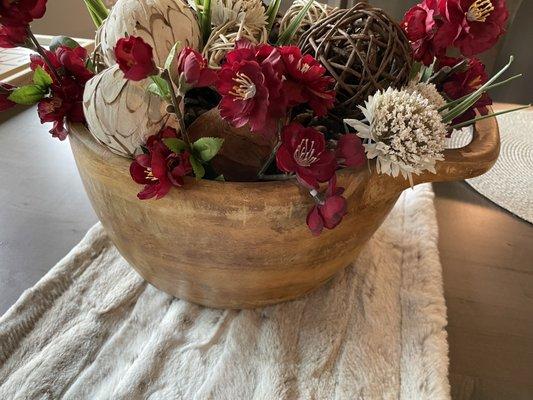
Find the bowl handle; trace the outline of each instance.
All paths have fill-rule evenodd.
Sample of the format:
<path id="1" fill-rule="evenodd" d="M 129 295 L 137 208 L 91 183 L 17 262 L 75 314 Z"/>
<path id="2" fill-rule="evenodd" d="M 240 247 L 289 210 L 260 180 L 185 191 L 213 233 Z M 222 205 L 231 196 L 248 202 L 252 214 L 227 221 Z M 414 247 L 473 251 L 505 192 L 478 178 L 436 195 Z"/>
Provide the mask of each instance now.
<path id="1" fill-rule="evenodd" d="M 433 182 L 456 181 L 475 177 L 483 174 L 489 170 L 497 160 L 500 150 L 500 138 L 498 126 L 496 118 L 488 118 L 475 123 L 473 134 L 473 139 L 467 146 L 457 149 L 447 149 L 444 153 L 444 160 L 436 163 L 436 174 L 426 172 L 418 176 L 413 176 L 415 183 Z"/>

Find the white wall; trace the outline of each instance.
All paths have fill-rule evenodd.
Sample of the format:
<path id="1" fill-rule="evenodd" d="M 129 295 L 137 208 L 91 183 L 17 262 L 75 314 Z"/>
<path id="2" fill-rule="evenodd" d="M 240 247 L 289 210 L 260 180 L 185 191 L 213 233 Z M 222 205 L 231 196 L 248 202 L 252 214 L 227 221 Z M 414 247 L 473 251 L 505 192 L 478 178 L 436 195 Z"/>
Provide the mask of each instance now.
<path id="1" fill-rule="evenodd" d="M 90 38 L 94 38 L 95 28 L 84 4 L 83 0 L 50 0 L 47 4 L 47 11 L 45 15 L 41 20 L 35 21 L 32 25 L 32 29 L 36 34 L 64 35 L 72 37 Z"/>

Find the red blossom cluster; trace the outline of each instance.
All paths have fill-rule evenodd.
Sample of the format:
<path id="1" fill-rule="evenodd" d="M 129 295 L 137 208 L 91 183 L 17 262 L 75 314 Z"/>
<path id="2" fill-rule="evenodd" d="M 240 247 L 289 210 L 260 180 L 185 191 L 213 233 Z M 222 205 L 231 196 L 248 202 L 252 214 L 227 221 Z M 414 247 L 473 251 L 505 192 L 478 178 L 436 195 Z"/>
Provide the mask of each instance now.
<path id="1" fill-rule="evenodd" d="M 38 102 L 38 112 L 41 123 L 52 122 L 54 127 L 49 131 L 53 137 L 64 140 L 68 133 L 64 125 L 65 119 L 74 122 L 85 122 L 82 102 L 85 83 L 95 75 L 86 67 L 87 55 L 86 49 L 79 47 L 71 48 L 62 44 L 54 52 L 45 50 L 45 55 L 48 60 L 47 64 L 41 55 L 37 54 L 30 56 L 31 61 L 30 68 L 35 71 L 39 67 L 43 68 L 52 78 L 49 95 Z"/>
<path id="2" fill-rule="evenodd" d="M 288 115 L 289 109 L 297 105 L 306 104 L 319 116 L 324 116 L 328 109 L 332 108 L 336 93 L 332 90 L 333 78 L 325 75 L 326 69 L 310 55 L 302 55 L 300 49 L 294 46 L 275 47 L 267 44 L 253 45 L 249 41 L 241 40 L 236 43 L 235 49 L 229 52 L 220 72 L 217 88 L 222 97 L 219 107 L 222 117 L 238 128 L 248 124 L 252 131 L 269 135 L 275 134 L 279 120 Z"/>
<path id="3" fill-rule="evenodd" d="M 509 14 L 504 0 L 425 0 L 410 9 L 405 15 L 402 26 L 412 45 L 414 59 L 430 66 L 436 58 L 435 68 L 453 67 L 461 62 L 463 58 L 447 57 L 447 50 L 455 47 L 463 56 L 468 58 L 466 68 L 450 74 L 445 81 L 439 84 L 439 89 L 447 95 L 452 101 L 472 93 L 487 82 L 488 78 L 483 64 L 476 58 L 471 57 L 490 49 L 505 32 L 505 27 Z M 451 123 L 456 124 L 474 118 L 476 110 L 483 115 L 488 113 L 487 105 L 493 104 L 491 98 L 485 93 L 470 109 Z"/>
<path id="4" fill-rule="evenodd" d="M 509 14 L 504 0 L 424 0 L 409 10 L 405 15 L 402 26 L 412 44 L 415 59 L 422 62 L 426 65 L 430 65 L 435 57 L 445 56 L 447 48 L 456 47 L 465 56 L 469 57 L 490 49 L 505 32 L 505 27 Z"/>
<path id="5" fill-rule="evenodd" d="M 365 163 L 366 158 L 363 146 L 360 139 L 354 134 L 342 135 L 338 142 L 335 150 L 327 148 L 325 139 L 322 133 L 311 127 L 305 127 L 297 123 L 291 123 L 284 128 L 281 134 L 281 145 L 276 154 L 276 160 L 278 168 L 285 173 L 294 173 L 300 184 L 315 193 L 314 197 L 316 204 L 311 210 L 307 219 L 308 226 L 315 235 L 322 232 L 323 228 L 332 229 L 338 225 L 346 213 L 346 200 L 341 196 L 345 189 L 336 187 L 336 171 L 339 166 L 354 167 L 359 167 Z M 328 182 L 328 188 L 323 197 L 319 196 L 317 192 L 320 187 L 319 183 Z"/>
<path id="6" fill-rule="evenodd" d="M 255 45 L 242 39 L 236 43 L 235 49 L 227 53 L 224 64 L 219 72 L 209 68 L 203 55 L 190 48 L 184 48 L 170 67 L 172 77 L 182 93 L 193 87 L 215 87 L 221 97 L 219 107 L 221 117 L 236 127 L 248 126 L 252 132 L 268 135 L 277 135 L 279 122 L 287 119 L 291 108 L 305 104 L 318 116 L 325 116 L 334 103 L 335 93 L 332 89 L 333 79 L 327 75 L 324 67 L 310 55 L 303 55 L 298 47 L 292 46 L 275 47 L 267 44 Z M 332 229 L 339 224 L 346 212 L 346 201 L 342 196 L 344 189 L 336 187 L 336 170 L 340 167 L 359 167 L 365 162 L 366 156 L 360 139 L 354 134 L 342 135 L 335 146 L 328 148 L 324 134 L 313 128 L 307 128 L 297 123 L 290 123 L 282 129 L 276 155 L 277 167 L 284 173 L 294 174 L 300 184 L 310 191 L 316 204 L 309 213 L 308 224 L 313 234 L 319 234 L 324 228 Z M 166 195 L 172 186 L 182 186 L 184 176 L 191 173 L 191 155 L 187 152 L 175 153 L 164 144 L 160 134 L 148 141 L 146 154 L 139 155 L 131 166 L 130 172 L 135 182 L 146 185 L 139 195 L 140 199 L 160 198 Z M 153 62 L 152 48 L 140 38 L 131 36 L 119 41 L 115 50 L 116 59 L 127 79 L 140 80 L 158 73 Z M 328 190 L 319 194 L 320 184 L 328 182 Z"/>
<path id="7" fill-rule="evenodd" d="M 172 151 L 164 144 L 163 140 L 167 138 L 177 138 L 177 132 L 172 128 L 165 128 L 158 134 L 150 137 L 146 144 L 146 153 L 137 156 L 130 166 L 130 173 L 134 181 L 139 184 L 145 185 L 143 189 L 138 194 L 138 198 L 142 200 L 153 198 L 159 199 L 165 196 L 173 186 L 180 187 L 184 185 L 184 177 L 193 171 L 190 160 L 190 153 L 185 150 L 178 154 Z"/>
<path id="8" fill-rule="evenodd" d="M 42 18 L 45 13 L 47 0 L 4 0 L 0 2 L 0 47 L 7 48 L 22 46 L 27 44 L 29 33 L 29 24 L 36 19 Z"/>

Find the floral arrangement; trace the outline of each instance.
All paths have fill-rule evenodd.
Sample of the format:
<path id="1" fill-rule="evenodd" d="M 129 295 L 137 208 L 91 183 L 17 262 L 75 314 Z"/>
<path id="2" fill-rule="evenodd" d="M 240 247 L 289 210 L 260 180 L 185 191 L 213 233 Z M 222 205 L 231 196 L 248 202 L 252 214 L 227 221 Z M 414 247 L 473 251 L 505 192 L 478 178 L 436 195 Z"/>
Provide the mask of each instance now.
<path id="1" fill-rule="evenodd" d="M 44 16 L 47 0 L 11 0 L 0 3 L 0 47 L 23 46 L 34 50 L 31 60 L 33 83 L 19 87 L 0 84 L 0 109 L 36 104 L 41 123 L 52 123 L 51 135 L 63 141 L 68 135 L 68 123 L 86 123 L 93 137 L 114 153 L 131 158 L 130 177 L 142 187 L 137 197 L 142 200 L 163 198 L 172 189 L 194 184 L 194 180 L 245 181 L 293 180 L 307 192 L 312 202 L 306 224 L 315 236 L 340 224 L 348 209 L 343 188 L 337 186 L 337 171 L 346 168 L 375 168 L 377 172 L 413 182 L 413 175 L 435 170 L 436 163 L 444 158 L 445 139 L 455 130 L 496 114 L 489 114 L 491 101 L 487 91 L 521 75 L 498 81 L 513 59 L 490 79 L 477 55 L 494 46 L 505 30 L 508 14 L 504 0 L 424 0 L 406 12 L 403 21 L 397 23 L 381 11 L 364 4 L 340 11 L 312 0 L 296 0 L 285 15 L 279 14 L 280 0 L 274 0 L 267 6 L 260 0 L 196 0 L 192 5 L 179 0 L 120 0 L 109 10 L 101 0 L 84 0 L 97 29 L 95 53 L 89 54 L 72 39 L 64 37 L 55 38 L 47 50 L 40 45 L 29 27 L 32 21 Z M 346 56 L 338 42 L 325 42 L 323 33 L 312 31 L 318 26 L 331 32 L 342 25 L 344 34 L 356 34 L 362 25 L 383 39 L 365 44 L 385 46 L 387 35 L 394 35 L 393 46 L 405 46 L 407 55 L 401 64 L 409 72 L 401 83 L 383 68 L 372 76 L 366 76 L 367 60 Z M 351 110 L 337 107 L 339 92 L 345 99 L 356 98 L 354 77 L 359 88 L 379 86 Z M 373 61 L 376 65 L 399 64 L 389 59 Z M 389 54 L 369 47 L 365 54 Z M 367 16 L 374 16 L 374 25 L 368 25 Z M 158 20 L 165 22 L 162 26 L 152 25 Z M 246 148 L 235 145 L 245 140 Z M 338 73 L 339 64 L 345 71 Z"/>

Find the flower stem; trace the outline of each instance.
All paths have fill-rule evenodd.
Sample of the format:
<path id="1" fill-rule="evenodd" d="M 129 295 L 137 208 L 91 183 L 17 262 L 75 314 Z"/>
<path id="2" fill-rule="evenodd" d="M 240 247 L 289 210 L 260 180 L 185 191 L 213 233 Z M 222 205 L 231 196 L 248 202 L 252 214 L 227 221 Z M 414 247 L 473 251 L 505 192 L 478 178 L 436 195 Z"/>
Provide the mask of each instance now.
<path id="1" fill-rule="evenodd" d="M 40 55 L 45 63 L 48 67 L 51 73 L 54 77 L 57 84 L 61 86 L 61 81 L 58 74 L 56 70 L 53 66 L 47 55 L 45 50 L 38 41 L 36 37 L 34 35 L 30 28 L 28 28 L 28 34 L 34 46 L 34 50 Z"/>
<path id="2" fill-rule="evenodd" d="M 172 80 L 168 71 L 169 70 L 164 69 L 160 76 L 168 83 L 170 91 L 172 104 L 174 109 L 174 113 L 177 117 L 181 132 L 184 137 L 185 137 L 186 141 L 189 145 L 191 144 L 185 124 L 183 116 L 180 109 L 180 105 L 182 100 L 182 96 L 177 96 L 175 92 Z"/>
<path id="3" fill-rule="evenodd" d="M 265 173 L 273 161 L 280 146 L 281 146 L 281 142 L 279 139 L 277 142 L 265 163 L 263 165 L 258 173 L 258 178 L 263 181 L 265 176 L 266 177 Z M 268 177 L 275 176 L 276 175 L 272 175 Z"/>

